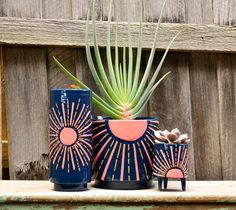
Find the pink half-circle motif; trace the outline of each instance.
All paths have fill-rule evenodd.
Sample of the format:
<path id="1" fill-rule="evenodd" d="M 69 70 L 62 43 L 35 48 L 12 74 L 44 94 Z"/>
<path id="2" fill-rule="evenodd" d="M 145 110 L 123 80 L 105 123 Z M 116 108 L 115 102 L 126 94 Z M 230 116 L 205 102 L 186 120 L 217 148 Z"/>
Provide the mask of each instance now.
<path id="1" fill-rule="evenodd" d="M 135 141 L 142 137 L 146 131 L 148 125 L 147 120 L 109 120 L 108 123 L 110 130 L 114 136 L 126 141 Z"/>
<path id="2" fill-rule="evenodd" d="M 177 168 L 173 168 L 175 169 L 171 169 L 167 172 L 166 177 L 169 178 L 184 178 L 184 176 L 182 170 Z"/>

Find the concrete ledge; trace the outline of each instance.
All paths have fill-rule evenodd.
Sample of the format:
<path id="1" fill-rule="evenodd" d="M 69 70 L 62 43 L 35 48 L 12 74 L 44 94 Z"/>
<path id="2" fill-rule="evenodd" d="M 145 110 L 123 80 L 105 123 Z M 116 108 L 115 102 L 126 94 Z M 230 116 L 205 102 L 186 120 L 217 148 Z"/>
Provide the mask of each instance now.
<path id="1" fill-rule="evenodd" d="M 85 192 L 57 192 L 53 191 L 53 184 L 48 181 L 0 181 L 0 203 L 4 204 L 15 203 L 82 203 L 91 204 L 95 203 L 114 204 L 122 203 L 123 204 L 157 204 L 170 203 L 174 204 L 180 203 L 184 203 L 188 204 L 193 203 L 205 203 L 211 204 L 215 203 L 226 204 L 236 204 L 236 181 L 187 181 L 187 191 L 185 192 L 180 191 L 180 182 L 174 181 L 168 182 L 170 190 L 163 192 L 159 192 L 156 187 L 157 183 L 155 183 L 155 188 L 144 190 L 127 191 L 115 190 L 107 190 L 94 188 L 92 183 L 89 187 L 89 190 Z"/>

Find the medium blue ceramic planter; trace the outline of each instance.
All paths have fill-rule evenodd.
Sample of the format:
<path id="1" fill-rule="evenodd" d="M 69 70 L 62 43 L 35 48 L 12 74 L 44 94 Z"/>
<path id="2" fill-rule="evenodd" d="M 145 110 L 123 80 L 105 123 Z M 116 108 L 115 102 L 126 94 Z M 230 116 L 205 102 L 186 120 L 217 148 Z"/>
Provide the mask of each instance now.
<path id="1" fill-rule="evenodd" d="M 134 120 L 113 120 L 109 119 L 97 120 L 93 120 L 93 149 L 94 155 L 93 166 L 95 178 L 95 183 L 98 187 L 112 189 L 140 189 L 152 187 L 153 160 L 154 138 L 154 130 L 157 130 L 159 123 L 157 119 L 140 119 L 142 118 Z"/>
<path id="2" fill-rule="evenodd" d="M 187 174 L 188 168 L 187 170 L 188 158 L 188 144 L 171 144 L 159 143 L 155 143 L 154 158 L 154 163 L 153 161 L 154 169 L 154 174 L 158 179 L 158 186 L 159 190 L 162 190 L 162 184 L 164 180 L 164 189 L 168 188 L 167 187 L 168 179 L 179 179 L 181 180 L 182 190 L 185 191 L 186 189 L 186 182 Z"/>
<path id="3" fill-rule="evenodd" d="M 51 170 L 50 179 L 54 184 L 54 189 L 61 191 L 79 191 L 87 189 L 87 183 L 91 181 L 91 165 L 92 149 L 91 116 L 91 90 L 56 89 L 50 90 L 50 101 L 49 124 L 49 137 L 50 141 L 49 146 L 50 168 Z"/>

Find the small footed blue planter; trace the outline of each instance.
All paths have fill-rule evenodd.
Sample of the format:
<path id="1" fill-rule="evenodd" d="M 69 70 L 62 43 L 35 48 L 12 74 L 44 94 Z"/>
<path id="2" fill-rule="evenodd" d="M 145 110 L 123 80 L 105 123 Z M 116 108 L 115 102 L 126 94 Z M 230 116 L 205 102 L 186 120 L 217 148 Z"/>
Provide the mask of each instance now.
<path id="1" fill-rule="evenodd" d="M 92 149 L 91 116 L 91 90 L 55 89 L 54 89 L 50 91 L 50 101 L 49 124 L 49 147 L 50 167 L 51 171 L 50 176 L 50 181 L 54 183 L 54 189 L 60 191 L 81 191 L 87 189 L 87 183 L 91 181 L 91 165 Z"/>
<path id="2" fill-rule="evenodd" d="M 164 181 L 164 189 L 167 189 L 168 180 L 169 178 L 174 179 L 179 179 L 181 180 L 182 190 L 185 191 L 186 189 L 186 182 L 187 174 L 188 168 L 187 170 L 188 158 L 188 144 L 171 144 L 159 143 L 155 143 L 154 156 L 153 166 L 154 170 L 154 174 L 158 179 L 158 189 L 161 190 L 163 189 L 162 185 Z"/>

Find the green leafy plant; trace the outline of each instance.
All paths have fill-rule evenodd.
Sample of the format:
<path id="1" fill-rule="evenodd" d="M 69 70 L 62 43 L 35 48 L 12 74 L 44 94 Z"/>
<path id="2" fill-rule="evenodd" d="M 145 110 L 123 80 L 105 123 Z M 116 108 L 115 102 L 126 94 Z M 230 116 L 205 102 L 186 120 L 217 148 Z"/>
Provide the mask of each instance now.
<path id="1" fill-rule="evenodd" d="M 124 43 L 122 60 L 119 59 L 118 36 L 118 22 L 116 22 L 115 45 L 115 60 L 113 64 L 111 53 L 111 17 L 113 0 L 109 0 L 109 11 L 108 20 L 107 37 L 106 54 L 108 73 L 106 73 L 102 62 L 97 40 L 96 32 L 95 11 L 95 0 L 93 0 L 92 22 L 93 32 L 94 51 L 96 64 L 94 62 L 89 43 L 89 12 L 88 14 L 86 28 L 86 55 L 90 70 L 102 96 L 102 97 L 93 92 L 93 103 L 107 115 L 114 119 L 135 119 L 141 113 L 154 91 L 160 83 L 170 72 L 169 72 L 157 81 L 157 77 L 160 71 L 171 45 L 179 33 L 172 39 L 155 71 L 149 80 L 150 75 L 157 43 L 161 19 L 166 1 L 164 0 L 161 10 L 160 16 L 156 27 L 154 39 L 150 54 L 143 76 L 140 73 L 142 50 L 143 23 L 142 22 L 143 17 L 142 10 L 142 0 L 139 1 L 139 12 L 140 16 L 138 49 L 137 47 L 136 63 L 134 67 L 133 54 L 131 35 L 130 0 L 128 0 L 127 13 L 128 11 L 128 47 Z M 81 81 L 75 77 L 54 57 L 55 62 L 60 68 L 71 80 L 74 83 L 80 88 L 89 88 Z"/>

